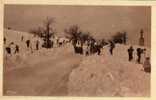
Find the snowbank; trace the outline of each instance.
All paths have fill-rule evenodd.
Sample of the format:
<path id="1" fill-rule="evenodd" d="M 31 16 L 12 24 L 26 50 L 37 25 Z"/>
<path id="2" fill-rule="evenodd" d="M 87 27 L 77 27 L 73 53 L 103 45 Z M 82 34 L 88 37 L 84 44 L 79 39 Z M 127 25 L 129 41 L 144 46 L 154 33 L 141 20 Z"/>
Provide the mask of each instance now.
<path id="1" fill-rule="evenodd" d="M 86 57 L 84 57 L 80 65 L 77 69 L 73 70 L 69 78 L 68 89 L 69 95 L 76 96 L 149 96 L 150 94 L 150 74 L 146 73 L 142 71 L 142 64 L 138 64 L 134 62 L 128 62 L 128 57 L 126 54 L 127 47 L 121 45 L 117 45 L 118 53 L 116 49 L 115 51 L 113 56 L 110 56 L 107 46 L 103 51 L 103 54 L 100 56 L 94 55 Z"/>

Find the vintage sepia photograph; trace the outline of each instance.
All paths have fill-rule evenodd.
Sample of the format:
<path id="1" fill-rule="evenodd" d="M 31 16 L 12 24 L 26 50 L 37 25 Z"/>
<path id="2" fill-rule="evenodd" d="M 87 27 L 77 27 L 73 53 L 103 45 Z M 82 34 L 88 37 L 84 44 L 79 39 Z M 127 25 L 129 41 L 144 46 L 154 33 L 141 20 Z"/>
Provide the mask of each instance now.
<path id="1" fill-rule="evenodd" d="M 151 93 L 151 26 L 151 6 L 109 6 L 103 5 L 99 6 L 83 5 L 33 5 L 11 4 L 4 4 L 4 21 L 3 44 L 3 96 L 56 96 L 79 97 L 150 97 Z"/>

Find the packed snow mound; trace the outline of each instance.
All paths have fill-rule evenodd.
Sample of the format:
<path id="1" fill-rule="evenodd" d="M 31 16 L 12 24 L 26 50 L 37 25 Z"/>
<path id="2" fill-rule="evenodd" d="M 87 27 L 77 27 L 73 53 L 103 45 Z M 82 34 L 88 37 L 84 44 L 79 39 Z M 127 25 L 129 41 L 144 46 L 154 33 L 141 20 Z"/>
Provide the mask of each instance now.
<path id="1" fill-rule="evenodd" d="M 143 69 L 142 64 L 138 64 L 133 61 L 131 62 L 128 61 L 128 56 L 126 52 L 128 45 L 127 47 L 123 45 L 117 45 L 114 51 L 114 55 L 110 56 L 109 52 L 107 47 L 103 49 L 102 55 L 100 56 L 96 55 L 92 55 L 87 57 L 84 57 L 78 68 L 73 70 L 69 77 L 68 88 L 69 95 L 76 96 L 149 96 L 150 94 L 150 74 L 146 73 L 141 69 Z"/>

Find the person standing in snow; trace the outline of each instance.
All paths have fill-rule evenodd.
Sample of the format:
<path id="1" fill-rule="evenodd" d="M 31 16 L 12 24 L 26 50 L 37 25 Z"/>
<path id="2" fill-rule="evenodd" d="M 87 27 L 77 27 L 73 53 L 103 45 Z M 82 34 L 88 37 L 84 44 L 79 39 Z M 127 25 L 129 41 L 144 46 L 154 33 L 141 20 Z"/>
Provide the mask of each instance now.
<path id="1" fill-rule="evenodd" d="M 10 46 L 6 46 L 5 49 L 6 52 L 4 52 L 5 56 L 5 58 L 6 60 L 12 56 L 11 51 L 11 47 Z"/>
<path id="2" fill-rule="evenodd" d="M 9 45 L 9 46 L 11 49 L 11 50 L 12 55 L 15 51 L 15 43 L 13 42 L 12 41 Z"/>
<path id="3" fill-rule="evenodd" d="M 19 47 L 16 43 L 15 50 L 14 54 L 19 53 Z"/>
<path id="4" fill-rule="evenodd" d="M 30 48 L 32 54 L 33 52 L 33 45 L 31 41 L 29 45 L 30 45 Z"/>
<path id="5" fill-rule="evenodd" d="M 115 42 L 114 44 L 111 40 L 110 42 L 110 49 L 109 50 L 111 55 L 113 55 L 113 50 L 115 47 Z"/>
<path id="6" fill-rule="evenodd" d="M 8 45 L 5 49 L 6 49 L 7 54 L 11 55 L 11 49 Z"/>
<path id="7" fill-rule="evenodd" d="M 143 62 L 145 61 L 147 56 L 146 55 L 146 48 L 142 49 L 143 53 L 142 51 L 141 58 L 141 63 L 145 63 Z"/>
<path id="8" fill-rule="evenodd" d="M 94 41 L 92 39 L 90 42 L 90 53 L 93 53 L 94 43 Z"/>
<path id="9" fill-rule="evenodd" d="M 84 52 L 87 57 L 89 54 L 90 44 L 89 46 L 89 41 L 87 41 L 84 46 Z"/>
<path id="10" fill-rule="evenodd" d="M 26 43 L 28 49 L 30 46 L 30 40 L 26 40 Z"/>
<path id="11" fill-rule="evenodd" d="M 88 56 L 89 54 L 89 46 L 87 46 L 86 50 L 86 54 L 84 55 Z"/>
<path id="12" fill-rule="evenodd" d="M 36 43 L 36 50 L 39 50 L 39 40 L 37 40 Z"/>
<path id="13" fill-rule="evenodd" d="M 128 50 L 129 60 L 130 62 L 133 58 L 133 52 L 134 50 L 132 46 L 131 45 L 129 49 Z"/>
<path id="14" fill-rule="evenodd" d="M 137 55 L 138 57 L 137 62 L 140 63 L 141 57 L 141 53 L 142 55 L 143 51 L 141 48 L 137 48 Z"/>
<path id="15" fill-rule="evenodd" d="M 99 56 L 101 53 L 101 48 L 99 44 L 97 47 L 97 52 Z"/>
<path id="16" fill-rule="evenodd" d="M 146 58 L 143 65 L 144 71 L 150 73 L 151 72 L 151 68 L 150 59 L 151 58 L 147 57 Z"/>
<path id="17" fill-rule="evenodd" d="M 100 41 L 94 43 L 97 43 L 95 44 L 95 48 L 97 52 L 98 55 L 102 54 L 101 53 L 101 47 L 102 47 L 100 43 Z"/>
<path id="18" fill-rule="evenodd" d="M 123 43 L 126 44 L 127 40 L 127 33 L 125 31 L 123 34 Z"/>
<path id="19" fill-rule="evenodd" d="M 4 44 L 6 44 L 6 38 L 4 36 Z"/>
<path id="20" fill-rule="evenodd" d="M 12 42 L 5 48 L 8 55 L 9 54 L 11 57 L 12 53 L 14 47 L 12 46 L 14 46 L 14 42 Z"/>
<path id="21" fill-rule="evenodd" d="M 24 38 L 22 34 L 21 39 L 22 42 Z"/>

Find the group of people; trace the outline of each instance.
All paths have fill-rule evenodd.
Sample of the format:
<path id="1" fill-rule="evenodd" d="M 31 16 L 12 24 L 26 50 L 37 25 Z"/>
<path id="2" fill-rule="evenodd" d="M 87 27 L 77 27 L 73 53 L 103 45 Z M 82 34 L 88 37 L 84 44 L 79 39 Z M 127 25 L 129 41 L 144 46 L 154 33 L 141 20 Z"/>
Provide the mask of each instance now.
<path id="1" fill-rule="evenodd" d="M 30 41 L 29 39 L 25 41 L 27 49 L 29 49 L 30 47 L 31 51 L 32 53 L 33 51 L 33 47 L 32 46 L 31 39 Z M 38 50 L 39 50 L 39 44 L 40 44 L 39 40 L 36 40 L 35 43 L 35 49 Z"/>
<path id="2" fill-rule="evenodd" d="M 137 58 L 137 62 L 140 63 L 141 63 L 142 53 L 145 57 L 146 53 L 145 55 L 146 51 L 146 49 L 138 48 L 136 50 L 137 54 L 136 52 Z M 132 61 L 134 57 L 133 58 L 134 53 L 133 55 L 134 51 L 134 48 L 131 46 L 130 46 L 127 51 L 128 51 L 129 59 L 129 61 Z"/>
<path id="3" fill-rule="evenodd" d="M 97 55 L 100 55 L 101 53 L 101 49 L 106 45 L 103 45 L 99 42 L 98 42 L 93 39 L 91 40 L 86 41 L 86 43 L 81 43 L 83 42 L 76 40 L 77 41 L 73 41 L 73 45 L 74 47 L 75 53 L 83 54 L 87 56 L 91 54 L 97 53 Z M 18 45 L 13 42 L 12 42 L 7 46 L 5 48 L 6 52 L 11 55 L 14 54 L 16 54 L 20 52 L 20 50 L 19 45 Z M 28 39 L 26 40 L 25 40 L 26 47 L 29 51 L 29 48 L 33 54 L 33 48 L 35 48 L 35 50 L 39 50 L 40 43 L 39 40 L 36 40 L 35 43 L 35 45 L 32 45 L 32 41 L 33 42 L 35 42 Z M 139 63 L 141 63 L 142 54 L 144 54 L 145 56 L 146 50 L 147 49 L 138 48 L 136 49 L 137 61 Z M 127 51 L 128 53 L 128 60 L 131 61 L 134 59 L 134 51 L 135 51 L 133 47 L 134 46 L 130 46 Z M 109 49 L 110 55 L 113 55 L 113 52 L 115 48 L 115 43 L 113 41 L 109 41 Z M 147 57 L 146 58 L 144 61 L 145 66 L 150 65 L 150 59 L 151 58 Z M 57 38 L 56 43 L 58 44 L 59 48 L 65 41 L 62 40 L 61 43 Z M 24 36 L 21 36 L 21 42 L 23 42 L 24 40 Z M 4 44 L 6 44 L 6 41 L 7 43 L 5 36 L 4 38 Z M 149 67 L 144 70 L 149 71 L 150 71 Z M 35 47 L 32 47 L 33 46 Z M 12 50 L 13 49 L 15 50 Z"/>
<path id="4" fill-rule="evenodd" d="M 5 48 L 8 54 L 10 54 L 10 55 L 19 53 L 19 46 L 13 42 L 12 42 Z M 15 51 L 12 50 L 13 48 L 14 50 Z"/>
<path id="5" fill-rule="evenodd" d="M 101 45 L 99 42 L 99 44 L 95 41 L 90 41 L 85 44 L 86 45 L 82 44 L 80 43 L 82 42 L 78 41 L 77 42 L 78 45 L 75 45 L 74 50 L 75 48 L 75 53 L 83 54 L 87 56 L 91 54 L 97 53 L 97 55 L 100 55 L 101 53 L 101 49 L 102 49 L 104 45 Z M 141 64 L 142 62 L 145 71 L 148 72 L 150 72 L 151 68 L 150 70 L 151 66 L 150 61 L 150 57 L 146 57 L 146 51 L 147 51 L 144 47 L 143 49 L 139 47 L 137 48 L 136 49 L 137 63 Z M 135 48 L 134 50 L 133 46 L 130 46 L 127 51 L 128 53 L 128 60 L 131 61 L 134 59 L 134 54 Z M 115 48 L 115 43 L 113 41 L 109 41 L 109 49 L 110 55 L 113 55 L 113 52 Z M 145 59 L 142 61 L 140 60 Z"/>
<path id="6" fill-rule="evenodd" d="M 22 43 L 26 45 L 25 46 L 29 52 L 30 50 L 32 54 L 33 53 L 35 49 L 36 50 L 39 50 L 41 46 L 41 44 L 39 40 L 40 39 L 35 38 L 35 36 L 31 38 L 26 38 L 22 35 L 19 41 L 22 42 L 24 42 Z M 5 36 L 4 38 L 4 42 L 3 40 L 5 47 L 5 49 L 8 55 L 9 54 L 10 55 L 15 54 L 20 52 L 20 49 L 18 44 L 15 44 L 15 42 L 8 43 L 7 39 L 6 38 Z M 54 42 L 55 40 L 56 47 L 59 47 L 68 42 L 70 41 L 65 38 L 57 38 L 52 40 Z"/>
<path id="7" fill-rule="evenodd" d="M 20 51 L 19 45 L 14 43 L 15 42 L 11 42 L 7 44 L 9 45 L 6 45 L 7 41 L 6 37 L 4 37 L 4 41 L 5 49 L 8 55 L 9 54 L 10 55 L 19 53 Z M 25 42 L 27 50 L 28 49 L 29 50 L 30 49 L 33 54 L 33 51 L 32 44 L 30 39 L 28 39 L 24 41 L 24 36 L 21 36 L 21 42 Z M 35 46 L 36 50 L 39 50 L 39 46 L 40 44 L 39 40 L 36 40 Z"/>
<path id="8" fill-rule="evenodd" d="M 73 44 L 75 52 L 76 53 L 83 54 L 87 56 L 93 54 L 97 53 L 98 56 L 99 54 L 100 56 L 101 52 L 102 49 L 105 45 L 110 44 L 110 48 L 109 51 L 111 55 L 113 55 L 113 51 L 115 47 L 115 43 L 113 41 L 109 41 L 109 43 L 103 44 L 99 41 L 97 41 L 93 39 L 89 40 L 84 43 L 80 42 L 82 41 L 77 40 L 74 46 L 74 44 Z"/>
<path id="9" fill-rule="evenodd" d="M 142 58 L 144 58 L 143 62 L 142 63 L 143 63 L 143 67 L 145 72 L 151 72 L 151 66 L 150 61 L 150 57 L 146 57 L 146 49 L 138 48 L 136 50 L 137 54 L 136 52 L 137 58 L 137 62 L 140 63 L 141 63 L 141 57 Z M 131 46 L 130 46 L 127 51 L 128 51 L 129 61 L 132 61 L 134 57 L 133 58 L 134 52 L 134 48 Z M 142 57 L 142 56 L 143 56 L 144 57 Z"/>
<path id="10" fill-rule="evenodd" d="M 87 56 L 91 54 L 97 53 L 99 56 L 101 54 L 101 50 L 102 46 L 101 44 L 92 39 L 92 40 L 85 41 L 84 43 L 80 40 L 75 40 L 73 41 L 73 45 L 75 53 L 82 54 L 86 55 Z"/>

